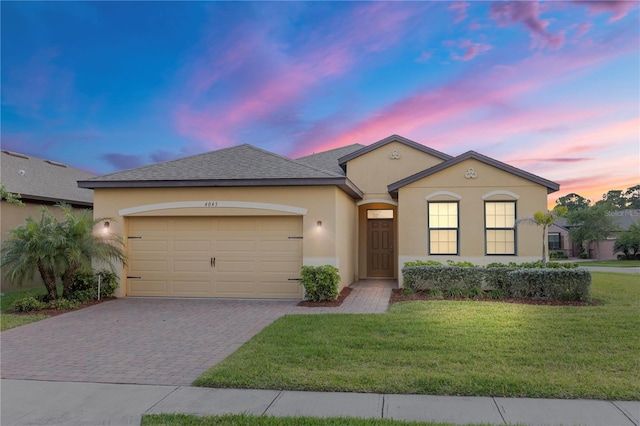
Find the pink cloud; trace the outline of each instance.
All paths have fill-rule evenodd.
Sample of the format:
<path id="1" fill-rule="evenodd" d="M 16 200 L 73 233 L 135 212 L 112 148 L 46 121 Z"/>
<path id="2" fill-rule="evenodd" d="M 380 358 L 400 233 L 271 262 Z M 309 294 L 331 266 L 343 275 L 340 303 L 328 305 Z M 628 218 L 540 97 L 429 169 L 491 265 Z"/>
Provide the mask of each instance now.
<path id="1" fill-rule="evenodd" d="M 456 16 L 454 20 L 455 23 L 459 23 L 463 21 L 467 18 L 467 12 L 466 14 L 467 9 L 470 5 L 470 3 L 463 1 L 458 1 L 460 2 L 455 2 L 450 5 L 447 9 L 454 12 Z"/>
<path id="2" fill-rule="evenodd" d="M 606 13 L 612 13 L 609 22 L 616 21 L 624 17 L 632 10 L 639 6 L 637 1 L 605 0 L 590 0 L 588 1 L 573 1 L 572 4 L 584 6 L 593 14 Z"/>
<path id="3" fill-rule="evenodd" d="M 552 34 L 547 31 L 549 21 L 539 19 L 539 5 L 537 1 L 513 1 L 511 2 L 496 2 L 492 3 L 489 15 L 494 20 L 500 25 L 507 25 L 519 23 L 523 24 L 528 30 L 533 40 L 532 47 L 538 47 L 542 48 L 547 47 L 555 49 L 560 48 L 564 42 L 564 38 L 563 34 Z"/>
<path id="4" fill-rule="evenodd" d="M 483 43 L 475 43 L 468 40 L 464 40 L 458 43 L 458 47 L 464 49 L 464 52 L 461 56 L 453 52 L 451 56 L 454 60 L 468 61 L 476 57 L 477 55 L 482 54 L 487 52 L 493 48 L 491 45 Z"/>
<path id="5" fill-rule="evenodd" d="M 415 62 L 424 63 L 428 62 L 431 59 L 432 55 L 431 53 L 423 51 L 420 56 L 416 59 L 415 58 Z"/>
<path id="6" fill-rule="evenodd" d="M 274 41 L 268 35 L 268 24 L 261 31 L 258 27 L 249 37 L 246 31 L 240 31 L 220 53 L 219 43 L 214 51 L 209 51 L 206 58 L 197 61 L 190 73 L 189 84 L 191 90 L 188 96 L 180 95 L 174 113 L 176 127 L 181 135 L 196 139 L 215 147 L 231 145 L 244 128 L 270 118 L 282 108 L 290 108 L 300 102 L 327 80 L 341 76 L 353 70 L 356 64 L 368 60 L 368 54 L 387 49 L 399 41 L 408 29 L 407 22 L 416 16 L 415 4 L 400 7 L 396 4 L 379 2 L 358 5 L 347 15 L 341 15 L 324 25 L 324 29 L 337 28 L 341 31 L 327 31 L 309 35 L 298 55 L 289 56 L 284 52 L 280 41 Z M 229 98 L 234 101 L 226 101 L 211 95 L 223 76 L 234 85 L 233 75 L 241 72 L 250 73 L 253 79 L 251 90 L 240 87 L 230 87 L 243 93 Z M 262 59 L 258 62 L 254 60 L 255 54 Z M 349 25 L 356 20 L 362 25 Z M 260 72 L 256 72 L 255 66 L 261 67 Z"/>

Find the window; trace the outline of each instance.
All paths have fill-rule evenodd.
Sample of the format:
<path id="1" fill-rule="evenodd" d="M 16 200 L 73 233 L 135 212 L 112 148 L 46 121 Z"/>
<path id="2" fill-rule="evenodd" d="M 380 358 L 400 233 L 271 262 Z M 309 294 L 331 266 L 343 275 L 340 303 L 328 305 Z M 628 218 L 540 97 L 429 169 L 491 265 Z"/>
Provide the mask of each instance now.
<path id="1" fill-rule="evenodd" d="M 560 233 L 549 233 L 548 236 L 548 246 L 549 250 L 558 250 L 562 249 L 562 247 Z"/>
<path id="2" fill-rule="evenodd" d="M 458 254 L 458 230 L 459 226 L 458 215 L 458 202 L 428 202 L 428 220 L 429 254 Z"/>
<path id="3" fill-rule="evenodd" d="M 516 255 L 515 232 L 515 215 L 516 206 L 515 202 L 510 201 L 502 202 L 485 202 L 485 231 L 486 255 Z"/>
<path id="4" fill-rule="evenodd" d="M 383 210 L 367 210 L 367 219 L 393 219 L 394 215 L 393 214 L 393 210 L 387 209 Z"/>

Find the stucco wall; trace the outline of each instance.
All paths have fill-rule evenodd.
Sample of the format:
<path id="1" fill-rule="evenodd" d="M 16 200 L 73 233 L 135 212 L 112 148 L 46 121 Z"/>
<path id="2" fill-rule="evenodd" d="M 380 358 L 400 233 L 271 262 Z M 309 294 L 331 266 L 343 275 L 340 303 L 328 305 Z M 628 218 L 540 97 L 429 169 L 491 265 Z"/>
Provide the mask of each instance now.
<path id="1" fill-rule="evenodd" d="M 333 186 L 293 187 L 190 188 L 99 188 L 94 191 L 95 217 L 112 217 L 110 231 L 126 237 L 127 216 L 121 216 L 119 212 L 124 209 L 170 202 L 175 203 L 195 201 L 201 201 L 200 207 L 176 208 L 143 211 L 130 214 L 133 216 L 234 216 L 288 215 L 297 213 L 249 208 L 205 207 L 205 202 L 242 202 L 276 204 L 290 207 L 307 209 L 303 219 L 303 265 L 320 265 L 329 264 L 340 268 L 342 279 L 341 287 L 349 285 L 355 276 L 353 253 L 354 253 L 355 228 L 353 224 L 355 213 L 355 203 L 340 190 Z M 322 227 L 317 226 L 317 221 L 322 221 Z M 346 214 L 351 216 L 345 220 Z"/>
<path id="2" fill-rule="evenodd" d="M 396 142 L 390 143 L 347 162 L 347 177 L 359 188 L 365 193 L 364 200 L 373 199 L 392 200 L 386 187 L 390 184 L 438 164 L 442 162 L 442 160 L 403 144 Z M 389 157 L 395 150 L 400 158 L 394 159 Z"/>
<path id="3" fill-rule="evenodd" d="M 398 222 L 400 247 L 399 248 L 399 270 L 404 262 L 417 259 L 425 260 L 430 259 L 446 262 L 449 258 L 456 261 L 467 260 L 477 264 L 484 264 L 492 262 L 525 261 L 540 259 L 542 248 L 542 232 L 540 227 L 520 223 L 516 228 L 517 256 L 485 256 L 484 217 L 484 201 L 516 201 L 516 219 L 532 217 L 535 212 L 545 210 L 547 203 L 547 189 L 543 186 L 493 167 L 473 159 L 469 159 L 442 171 L 401 188 L 399 192 Z M 439 255 L 428 256 L 427 241 L 427 196 L 432 201 L 459 201 L 459 256 Z M 477 177 L 473 179 L 464 178 L 469 167 L 475 170 Z"/>

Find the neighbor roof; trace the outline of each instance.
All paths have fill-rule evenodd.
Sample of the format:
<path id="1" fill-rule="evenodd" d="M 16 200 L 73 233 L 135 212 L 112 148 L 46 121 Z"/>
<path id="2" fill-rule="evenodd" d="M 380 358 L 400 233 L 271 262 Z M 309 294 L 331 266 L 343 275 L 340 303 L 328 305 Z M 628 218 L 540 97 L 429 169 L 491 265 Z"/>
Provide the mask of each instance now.
<path id="1" fill-rule="evenodd" d="M 347 162 L 383 146 L 393 142 L 398 142 L 443 160 L 448 160 L 453 158 L 449 155 L 425 146 L 416 142 L 395 134 L 369 145 L 364 147 L 356 151 L 346 155 L 338 159 L 339 164 L 342 169 L 346 171 L 346 166 Z"/>
<path id="2" fill-rule="evenodd" d="M 12 193 L 20 194 L 23 200 L 31 200 L 45 202 L 66 202 L 73 205 L 88 206 L 93 206 L 93 191 L 89 189 L 78 188 L 77 181 L 91 178 L 96 175 L 57 162 L 34 157 L 14 152 L 2 150 L 1 153 L 0 182 L 4 185 L 6 190 Z"/>
<path id="3" fill-rule="evenodd" d="M 547 187 L 547 194 L 559 190 L 559 184 L 554 182 L 501 162 L 473 151 L 469 151 L 465 153 L 425 170 L 403 179 L 392 184 L 388 185 L 388 192 L 396 199 L 399 188 L 434 174 L 469 159 L 473 159 L 515 175 Z"/>
<path id="4" fill-rule="evenodd" d="M 78 182 L 79 186 L 85 188 L 128 187 L 162 187 L 271 186 L 332 185 L 336 185 L 355 198 L 361 198 L 363 193 L 342 174 L 299 162 L 258 148 L 248 144 L 244 144 L 197 155 L 123 171 Z"/>

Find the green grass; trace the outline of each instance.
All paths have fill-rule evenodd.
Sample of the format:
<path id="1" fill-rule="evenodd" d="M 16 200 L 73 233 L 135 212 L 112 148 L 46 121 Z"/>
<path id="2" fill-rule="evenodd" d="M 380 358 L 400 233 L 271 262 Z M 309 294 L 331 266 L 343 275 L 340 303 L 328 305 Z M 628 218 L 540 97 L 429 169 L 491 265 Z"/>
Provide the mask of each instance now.
<path id="1" fill-rule="evenodd" d="M 243 414 L 239 415 L 209 416 L 199 417 L 200 416 L 181 414 L 152 414 L 142 416 L 141 426 L 207 426 L 211 425 L 226 426 L 322 426 L 330 425 L 335 426 L 414 426 L 418 425 L 431 426 L 449 426 L 453 424 L 447 423 L 417 422 L 382 419 L 340 418 L 285 417 L 257 416 Z"/>
<path id="2" fill-rule="evenodd" d="M 579 266 L 592 266 L 613 267 L 627 268 L 630 267 L 640 267 L 640 260 L 601 260 L 599 261 L 596 260 L 592 261 L 587 261 L 579 262 Z"/>
<path id="3" fill-rule="evenodd" d="M 38 287 L 34 288 L 31 288 L 3 291 L 3 296 L 0 297 L 0 331 L 4 331 L 13 328 L 33 322 L 48 318 L 48 315 L 12 315 L 12 305 L 15 300 L 30 296 L 42 295 L 46 294 L 44 288 Z"/>
<path id="4" fill-rule="evenodd" d="M 583 307 L 524 305 L 493 302 L 421 301 L 394 304 L 385 315 L 290 315 L 279 319 L 222 362 L 203 374 L 194 384 L 198 386 L 273 389 L 455 395 L 465 395 L 640 400 L 640 364 L 637 357 L 640 352 L 640 283 L 637 276 L 627 274 L 593 273 L 592 297 L 603 301 L 601 305 Z"/>

